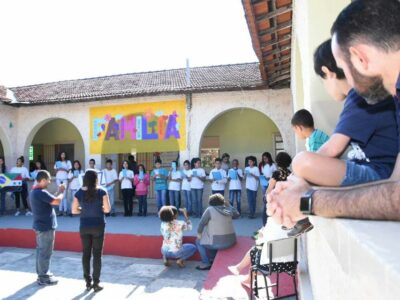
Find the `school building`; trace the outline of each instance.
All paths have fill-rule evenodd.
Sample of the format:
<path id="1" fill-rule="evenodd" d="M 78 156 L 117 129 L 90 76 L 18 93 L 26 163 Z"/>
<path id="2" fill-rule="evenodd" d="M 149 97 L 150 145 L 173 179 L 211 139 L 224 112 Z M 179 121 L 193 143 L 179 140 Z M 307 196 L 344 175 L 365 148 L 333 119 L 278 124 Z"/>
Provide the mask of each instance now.
<path id="1" fill-rule="evenodd" d="M 274 155 L 283 149 L 294 155 L 295 143 L 289 120 L 293 114 L 290 88 L 268 89 L 262 79 L 258 63 L 240 64 L 146 72 L 58 82 L 4 89 L 0 109 L 0 155 L 4 155 L 8 166 L 13 166 L 17 157 L 23 155 L 31 161 L 41 158 L 49 170 L 53 169 L 54 163 L 59 151 L 66 151 L 70 160 L 78 159 L 86 166 L 90 158 L 95 158 L 97 168 L 103 168 L 107 159 L 112 159 L 117 170 L 129 154 L 134 154 L 138 163 L 143 163 L 151 171 L 155 157 L 160 156 L 165 166 L 170 166 L 171 161 L 178 159 L 182 164 L 183 160 L 201 156 L 205 169 L 211 170 L 213 159 L 226 152 L 239 160 L 243 168 L 245 156 L 254 155 L 260 159 L 263 152 L 268 151 Z"/>

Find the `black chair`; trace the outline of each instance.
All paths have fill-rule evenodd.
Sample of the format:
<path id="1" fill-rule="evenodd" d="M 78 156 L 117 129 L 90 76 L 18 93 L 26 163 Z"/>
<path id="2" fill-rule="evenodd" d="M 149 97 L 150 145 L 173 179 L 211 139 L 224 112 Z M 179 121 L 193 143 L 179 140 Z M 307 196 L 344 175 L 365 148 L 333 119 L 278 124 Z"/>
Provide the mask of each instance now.
<path id="1" fill-rule="evenodd" d="M 251 267 L 251 282 L 252 292 L 251 299 L 253 299 L 253 295 L 258 298 L 260 289 L 266 289 L 267 299 L 281 299 L 289 297 L 294 295 L 298 300 L 298 294 L 296 281 L 297 271 L 297 238 L 287 238 L 283 239 L 275 240 L 267 243 L 269 258 L 269 262 L 268 266 L 272 266 L 273 264 L 276 266 L 273 268 L 269 267 L 267 271 L 256 266 Z M 289 273 L 289 275 L 293 277 L 293 281 L 295 293 L 281 297 L 279 297 L 279 273 Z M 285 266 L 286 263 L 273 263 L 274 259 L 284 256 L 293 256 L 293 268 L 283 270 L 279 267 Z M 277 280 L 275 284 L 268 285 L 267 278 L 271 276 L 274 273 L 276 273 Z M 258 284 L 257 274 L 261 274 L 263 276 L 265 287 L 259 287 Z M 270 296 L 269 288 L 274 287 L 276 286 L 276 297 L 272 298 Z M 253 279 L 254 281 L 254 287 L 253 284 Z"/>

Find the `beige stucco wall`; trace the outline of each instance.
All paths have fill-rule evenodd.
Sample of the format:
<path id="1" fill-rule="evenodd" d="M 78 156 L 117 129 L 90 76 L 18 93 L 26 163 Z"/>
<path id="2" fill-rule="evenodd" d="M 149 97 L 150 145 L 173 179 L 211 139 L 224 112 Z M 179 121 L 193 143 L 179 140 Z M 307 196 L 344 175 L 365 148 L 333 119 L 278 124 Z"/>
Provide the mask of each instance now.
<path id="1" fill-rule="evenodd" d="M 188 116 L 188 122 L 190 125 L 190 134 L 188 137 L 188 150 L 187 157 L 195 157 L 199 155 L 200 145 L 202 136 L 209 124 L 222 114 L 233 109 L 242 108 L 247 108 L 256 110 L 262 113 L 273 121 L 282 134 L 285 150 L 293 155 L 295 153 L 294 136 L 291 128 L 290 121 L 293 112 L 291 103 L 292 99 L 291 93 L 289 89 L 269 90 L 261 90 L 237 92 L 210 93 L 198 94 L 193 95 L 193 106 Z M 255 139 L 258 137 L 254 134 L 248 133 Z"/>
<path id="2" fill-rule="evenodd" d="M 85 156 L 84 144 L 81 136 L 79 131 L 76 126 L 69 122 L 63 119 L 56 119 L 51 121 L 50 121 L 42 126 L 33 139 L 32 144 L 42 144 L 46 145 L 59 144 L 74 144 L 74 158 L 83 163 Z"/>
<path id="3" fill-rule="evenodd" d="M 12 167 L 15 163 L 17 155 L 15 152 L 15 146 L 17 143 L 17 135 L 16 137 L 17 129 L 17 115 L 18 111 L 17 108 L 11 107 L 0 103 L 0 137 L 7 166 Z"/>
<path id="4" fill-rule="evenodd" d="M 220 149 L 221 153 L 229 153 L 232 159 L 237 158 L 242 166 L 244 166 L 245 157 L 249 155 L 255 155 L 259 160 L 262 153 L 268 151 L 274 156 L 275 149 L 273 139 L 275 133 L 279 133 L 279 130 L 273 122 L 266 116 L 262 113 L 255 110 L 245 109 L 236 109 L 225 113 L 218 117 L 208 126 L 203 135 L 203 137 L 208 136 L 219 137 Z"/>
<path id="5" fill-rule="evenodd" d="M 248 108 L 256 110 L 262 113 L 273 121 L 283 136 L 285 150 L 294 155 L 294 137 L 290 125 L 290 119 L 292 114 L 291 95 L 289 88 L 281 90 L 266 90 L 223 92 L 193 94 L 193 104 L 191 110 L 187 112 L 187 138 L 188 150 L 181 152 L 181 160 L 199 155 L 201 138 L 206 128 L 220 115 L 233 109 L 242 108 Z M 94 158 L 99 162 L 105 159 L 100 155 L 90 155 L 89 150 L 90 133 L 89 124 L 89 108 L 94 106 L 163 101 L 182 99 L 185 95 L 162 95 L 143 97 L 80 103 L 32 106 L 23 106 L 19 108 L 5 107 L 1 114 L 5 113 L 5 117 L 1 120 L 2 131 L 6 137 L 4 140 L 13 139 L 10 143 L 13 147 L 14 158 L 18 155 L 24 154 L 28 158 L 28 150 L 36 134 L 42 126 L 52 120 L 59 119 L 64 119 L 75 125 L 83 139 L 84 149 L 84 159 L 86 163 L 90 158 Z M 13 119 L 14 128 L 10 129 L 5 126 Z"/>

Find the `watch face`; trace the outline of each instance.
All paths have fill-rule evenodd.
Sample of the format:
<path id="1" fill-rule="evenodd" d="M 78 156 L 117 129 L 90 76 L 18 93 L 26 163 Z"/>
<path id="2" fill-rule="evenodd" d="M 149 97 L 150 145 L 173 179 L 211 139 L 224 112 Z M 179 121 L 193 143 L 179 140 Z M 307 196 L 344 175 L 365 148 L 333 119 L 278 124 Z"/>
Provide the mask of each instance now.
<path id="1" fill-rule="evenodd" d="M 300 201 L 300 211 L 305 212 L 309 212 L 310 210 L 310 198 L 308 197 L 302 197 Z"/>

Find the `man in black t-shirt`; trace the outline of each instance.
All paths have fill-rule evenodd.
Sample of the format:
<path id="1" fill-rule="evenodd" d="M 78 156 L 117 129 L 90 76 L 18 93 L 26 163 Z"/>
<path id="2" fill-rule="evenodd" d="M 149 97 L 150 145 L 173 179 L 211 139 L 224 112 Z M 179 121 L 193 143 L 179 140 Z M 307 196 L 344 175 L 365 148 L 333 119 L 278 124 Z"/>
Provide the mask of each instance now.
<path id="1" fill-rule="evenodd" d="M 35 230 L 37 247 L 36 248 L 36 271 L 38 275 L 37 283 L 40 285 L 53 285 L 58 283 L 58 282 L 49 271 L 51 256 L 54 248 L 55 230 L 57 226 L 57 221 L 55 212 L 53 206 L 57 206 L 63 198 L 65 187 L 60 184 L 58 192 L 54 195 L 51 194 L 46 190 L 51 182 L 51 177 L 48 171 L 43 170 L 38 172 L 36 179 L 38 184 L 32 188 L 29 199 L 30 199 L 33 216 L 33 229 Z"/>

